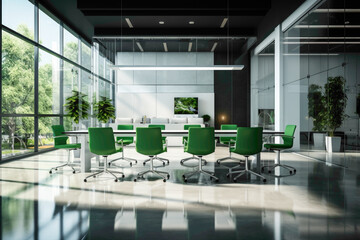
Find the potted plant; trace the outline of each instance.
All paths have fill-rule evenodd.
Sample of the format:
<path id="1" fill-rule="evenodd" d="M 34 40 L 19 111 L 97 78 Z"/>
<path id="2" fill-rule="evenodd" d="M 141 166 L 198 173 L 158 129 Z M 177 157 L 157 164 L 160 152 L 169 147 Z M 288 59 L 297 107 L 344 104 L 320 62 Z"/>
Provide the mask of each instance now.
<path id="1" fill-rule="evenodd" d="M 323 104 L 323 102 L 322 87 L 318 85 L 314 84 L 311 84 L 308 89 L 308 117 L 312 119 L 313 121 L 313 126 L 312 131 L 314 131 L 313 135 L 314 141 L 314 147 L 318 147 L 323 148 L 325 145 L 325 133 L 319 133 L 323 131 L 324 131 L 324 116 L 325 108 Z"/>
<path id="2" fill-rule="evenodd" d="M 206 127 L 210 126 L 209 125 L 209 122 L 211 118 L 210 115 L 206 114 L 202 116 L 204 122 Z"/>
<path id="3" fill-rule="evenodd" d="M 341 137 L 335 137 L 334 134 L 335 130 L 341 126 L 343 121 L 346 118 L 345 109 L 347 102 L 347 96 L 345 92 L 345 79 L 341 76 L 337 76 L 335 77 L 328 77 L 328 80 L 324 87 L 325 89 L 325 95 L 323 99 L 323 104 L 326 110 L 324 116 L 324 120 L 326 124 L 328 135 L 325 140 L 326 144 L 326 148 L 328 152 L 339 152 L 341 144 Z"/>
<path id="4" fill-rule="evenodd" d="M 89 103 L 85 98 L 87 95 L 75 90 L 72 91 L 73 95 L 66 99 L 66 103 L 64 105 L 66 111 L 75 124 L 78 125 L 81 118 L 82 119 L 87 119 L 88 117 L 88 111 L 90 107 Z"/>
<path id="5" fill-rule="evenodd" d="M 108 124 L 108 123 L 111 118 L 114 119 L 115 119 L 115 108 L 111 102 L 111 100 L 110 99 L 105 97 L 101 97 L 101 99 L 99 102 L 95 103 L 94 108 L 96 115 L 96 116 L 100 123 L 103 123 Z"/>

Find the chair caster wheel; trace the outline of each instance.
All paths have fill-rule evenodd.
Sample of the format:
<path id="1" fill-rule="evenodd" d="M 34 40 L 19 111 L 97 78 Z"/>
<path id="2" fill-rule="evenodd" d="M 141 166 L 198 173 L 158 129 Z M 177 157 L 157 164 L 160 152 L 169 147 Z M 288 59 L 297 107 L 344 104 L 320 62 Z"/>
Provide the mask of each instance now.
<path id="1" fill-rule="evenodd" d="M 165 166 L 165 162 L 163 162 L 163 166 Z"/>
<path id="2" fill-rule="evenodd" d="M 125 178 L 125 175 L 123 173 L 122 178 Z"/>
<path id="3" fill-rule="evenodd" d="M 296 173 L 296 169 L 294 169 L 294 175 Z"/>
<path id="4" fill-rule="evenodd" d="M 228 178 L 231 176 L 228 174 L 225 176 Z"/>
<path id="5" fill-rule="evenodd" d="M 207 163 L 208 162 L 204 161 L 204 165 L 207 165 Z"/>
<path id="6" fill-rule="evenodd" d="M 292 174 L 292 171 L 289 171 L 290 175 Z"/>
<path id="7" fill-rule="evenodd" d="M 87 179 L 84 179 L 84 182 L 87 182 Z"/>
<path id="8" fill-rule="evenodd" d="M 269 170 L 268 173 L 271 173 L 271 170 Z"/>
<path id="9" fill-rule="evenodd" d="M 184 178 L 184 182 L 187 183 L 187 178 Z"/>
<path id="10" fill-rule="evenodd" d="M 147 165 L 145 164 L 147 163 L 143 162 L 143 166 Z"/>
<path id="11" fill-rule="evenodd" d="M 56 171 L 59 169 L 55 168 L 55 172 Z"/>
<path id="12" fill-rule="evenodd" d="M 219 179 L 215 179 L 215 182 L 218 183 L 219 181 Z"/>
<path id="13" fill-rule="evenodd" d="M 135 164 L 137 164 L 137 160 L 135 160 Z"/>
<path id="14" fill-rule="evenodd" d="M 171 178 L 170 177 L 169 173 L 167 176 L 167 179 Z"/>
<path id="15" fill-rule="evenodd" d="M 163 182 L 166 182 L 166 179 L 163 179 Z"/>
<path id="16" fill-rule="evenodd" d="M 73 173 L 74 174 L 77 172 L 74 170 Z"/>
<path id="17" fill-rule="evenodd" d="M 220 165 L 220 162 L 218 161 L 215 162 L 219 165 Z"/>
<path id="18" fill-rule="evenodd" d="M 108 163 L 108 167 L 112 166 L 111 165 L 111 163 Z"/>
<path id="19" fill-rule="evenodd" d="M 118 182 L 118 179 L 113 180 L 116 182 Z"/>
<path id="20" fill-rule="evenodd" d="M 135 177 L 134 182 L 137 182 L 137 179 Z"/>
<path id="21" fill-rule="evenodd" d="M 263 179 L 263 181 L 265 184 L 267 180 L 265 179 Z"/>
<path id="22" fill-rule="evenodd" d="M 233 179 L 233 182 L 236 183 L 236 180 L 238 179 Z"/>
<path id="23" fill-rule="evenodd" d="M 94 175 L 93 178 L 96 178 L 96 175 Z"/>
<path id="24" fill-rule="evenodd" d="M 52 174 L 52 171 L 50 169 L 49 173 Z"/>
<path id="25" fill-rule="evenodd" d="M 132 167 L 132 163 L 130 161 L 130 167 Z"/>

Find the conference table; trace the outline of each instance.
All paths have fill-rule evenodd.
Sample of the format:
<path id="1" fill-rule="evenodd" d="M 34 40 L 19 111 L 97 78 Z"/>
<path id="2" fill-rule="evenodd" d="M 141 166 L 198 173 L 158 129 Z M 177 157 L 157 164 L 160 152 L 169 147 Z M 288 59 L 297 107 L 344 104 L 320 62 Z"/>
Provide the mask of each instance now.
<path id="1" fill-rule="evenodd" d="M 76 136 L 81 144 L 80 155 L 80 168 L 81 172 L 90 172 L 91 166 L 91 158 L 95 156 L 89 151 L 88 136 L 88 130 L 77 130 L 75 131 L 65 131 L 64 134 L 71 136 Z M 162 136 L 167 137 L 179 137 L 188 136 L 188 130 L 162 130 Z M 237 130 L 215 130 L 215 137 L 236 137 Z M 114 135 L 118 136 L 127 137 L 136 137 L 136 130 L 114 130 Z M 262 135 L 272 135 L 283 134 L 284 132 L 264 130 Z M 257 154 L 256 159 L 257 172 L 261 171 L 260 170 L 260 154 Z"/>

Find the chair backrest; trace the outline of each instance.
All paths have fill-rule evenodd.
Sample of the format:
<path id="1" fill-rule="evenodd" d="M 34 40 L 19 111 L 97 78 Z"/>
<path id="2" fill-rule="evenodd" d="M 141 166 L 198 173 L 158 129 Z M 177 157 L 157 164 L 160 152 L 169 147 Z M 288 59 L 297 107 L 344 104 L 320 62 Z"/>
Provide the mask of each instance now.
<path id="1" fill-rule="evenodd" d="M 55 137 L 54 140 L 54 145 L 56 146 L 61 145 L 65 145 L 67 144 L 68 136 L 67 136 L 63 133 L 65 130 L 63 125 L 52 125 L 53 136 Z M 57 137 L 59 136 L 64 136 L 62 137 Z"/>
<path id="2" fill-rule="evenodd" d="M 236 144 L 234 152 L 244 156 L 248 156 L 256 154 L 261 152 L 262 148 L 262 138 L 263 128 L 261 127 L 238 127 L 237 129 Z"/>
<path id="3" fill-rule="evenodd" d="M 160 128 L 161 130 L 165 130 L 165 125 L 157 124 L 159 125 L 153 124 L 148 125 L 149 128 Z"/>
<path id="4" fill-rule="evenodd" d="M 237 130 L 237 125 L 235 124 L 222 124 L 221 126 L 221 130 Z M 220 137 L 220 142 L 223 143 L 228 143 L 232 138 L 232 140 L 236 140 L 236 137 Z"/>
<path id="5" fill-rule="evenodd" d="M 189 130 L 190 127 L 195 128 L 201 128 L 201 125 L 184 125 L 184 130 Z"/>
<path id="6" fill-rule="evenodd" d="M 287 148 L 292 148 L 293 146 L 293 140 L 295 139 L 293 139 L 296 128 L 296 125 L 287 125 L 285 129 L 284 135 L 286 136 L 284 137 L 283 138 L 283 142 L 284 146 L 289 147 Z"/>
<path id="7" fill-rule="evenodd" d="M 214 152 L 215 150 L 215 142 L 214 129 L 213 127 L 205 128 L 200 128 L 194 127 L 196 128 L 189 128 L 189 132 L 188 145 L 187 152 L 188 152 L 194 155 L 201 156 L 210 154 Z"/>
<path id="8" fill-rule="evenodd" d="M 89 138 L 89 147 L 91 152 L 95 154 L 100 155 L 107 156 L 116 152 L 115 147 L 115 142 L 114 138 L 113 129 L 110 127 L 107 127 L 103 128 L 88 128 Z"/>
<path id="9" fill-rule="evenodd" d="M 136 150 L 137 152 L 145 155 L 152 156 L 159 154 L 163 152 L 163 146 L 161 133 L 161 129 L 157 127 L 155 128 L 147 128 L 140 127 L 136 128 Z"/>
<path id="10" fill-rule="evenodd" d="M 201 125 L 197 125 L 195 124 L 193 125 L 184 125 L 184 130 L 189 130 L 190 126 L 192 128 L 201 128 Z M 186 140 L 187 142 L 188 138 L 187 136 L 186 136 L 182 138 L 183 145 L 185 140 Z"/>
<path id="11" fill-rule="evenodd" d="M 133 130 L 133 125 L 131 124 L 127 125 L 119 125 L 117 126 L 117 130 Z M 132 142 L 133 142 L 133 139 L 135 138 L 131 137 L 116 137 L 117 142 L 118 141 L 122 139 L 123 140 L 128 140 Z"/>

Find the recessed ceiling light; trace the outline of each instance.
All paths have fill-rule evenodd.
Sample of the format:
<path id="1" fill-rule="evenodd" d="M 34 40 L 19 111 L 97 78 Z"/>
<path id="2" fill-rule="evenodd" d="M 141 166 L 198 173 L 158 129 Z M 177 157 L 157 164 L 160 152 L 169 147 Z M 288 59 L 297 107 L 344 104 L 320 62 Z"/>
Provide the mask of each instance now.
<path id="1" fill-rule="evenodd" d="M 163 21 L 159 21 L 159 24 L 163 25 L 165 22 Z"/>
<path id="2" fill-rule="evenodd" d="M 195 22 L 193 21 L 189 21 L 190 26 L 191 25 L 195 24 Z"/>
<path id="3" fill-rule="evenodd" d="M 228 20 L 228 18 L 224 18 L 221 24 L 220 28 L 224 28 Z"/>
<path id="4" fill-rule="evenodd" d="M 125 18 L 125 19 L 127 23 L 130 28 L 133 28 L 133 26 L 129 18 Z"/>
<path id="5" fill-rule="evenodd" d="M 193 43 L 191 42 L 189 42 L 188 48 L 188 52 L 191 52 L 192 46 Z"/>
<path id="6" fill-rule="evenodd" d="M 214 51 L 218 44 L 219 43 L 215 42 L 211 50 L 211 52 L 215 52 Z"/>
<path id="7" fill-rule="evenodd" d="M 137 45 L 141 52 L 145 52 L 144 51 L 140 43 L 138 42 L 136 42 Z"/>
<path id="8" fill-rule="evenodd" d="M 163 43 L 164 49 L 165 50 L 163 51 L 168 52 L 168 50 L 167 43 L 165 42 Z"/>

